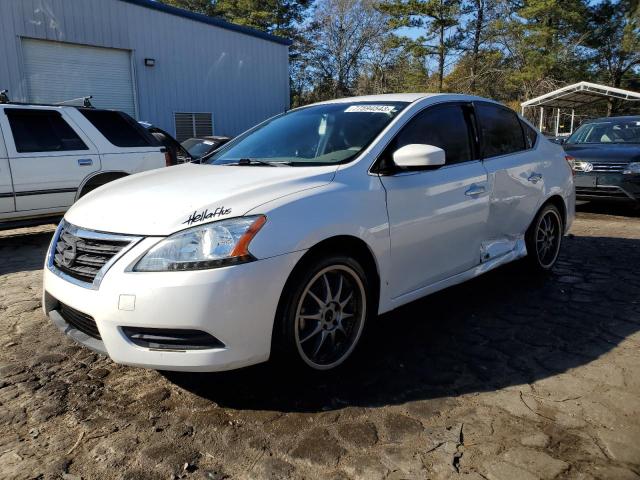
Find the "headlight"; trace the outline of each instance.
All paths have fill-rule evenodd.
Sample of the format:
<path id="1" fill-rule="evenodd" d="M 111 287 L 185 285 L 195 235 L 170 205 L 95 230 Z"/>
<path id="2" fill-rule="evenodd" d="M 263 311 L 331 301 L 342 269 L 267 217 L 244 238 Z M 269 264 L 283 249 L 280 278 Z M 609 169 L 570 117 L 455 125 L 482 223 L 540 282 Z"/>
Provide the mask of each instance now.
<path id="1" fill-rule="evenodd" d="M 628 164 L 623 171 L 623 174 L 640 174 L 640 162 L 633 162 L 629 164 Z"/>
<path id="2" fill-rule="evenodd" d="M 133 271 L 142 272 L 177 271 L 209 269 L 253 260 L 248 250 L 249 243 L 267 220 L 265 216 L 257 216 L 241 217 L 210 223 L 179 232 L 168 237 L 150 249 L 134 266 Z"/>
<path id="3" fill-rule="evenodd" d="M 572 167 L 574 171 L 581 172 L 589 172 L 593 169 L 593 165 L 589 162 L 577 160 L 574 160 Z"/>

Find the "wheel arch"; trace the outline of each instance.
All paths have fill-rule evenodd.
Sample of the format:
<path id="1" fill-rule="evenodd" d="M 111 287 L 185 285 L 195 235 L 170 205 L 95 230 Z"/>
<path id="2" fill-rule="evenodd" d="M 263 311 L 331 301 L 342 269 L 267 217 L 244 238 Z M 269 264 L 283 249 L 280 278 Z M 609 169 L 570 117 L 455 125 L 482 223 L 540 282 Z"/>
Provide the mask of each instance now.
<path id="1" fill-rule="evenodd" d="M 283 314 L 283 310 L 285 307 L 286 293 L 295 279 L 299 271 L 311 262 L 324 254 L 331 253 L 336 253 L 345 254 L 351 256 L 359 261 L 367 273 L 373 277 L 371 284 L 375 286 L 374 297 L 376 305 L 379 305 L 381 285 L 381 277 L 377 260 L 371 248 L 365 241 L 358 237 L 351 235 L 338 235 L 323 239 L 308 249 L 305 253 L 298 261 L 287 277 L 281 292 L 276 311 L 276 317 L 273 325 L 272 342 L 279 337 L 276 333 L 275 329 L 279 328 L 280 323 L 278 320 Z"/>
<path id="2" fill-rule="evenodd" d="M 568 213 L 564 198 L 560 194 L 554 193 L 545 200 L 540 206 L 536 212 L 536 217 L 539 211 L 547 205 L 550 204 L 554 205 L 560 212 L 562 221 L 563 221 L 563 226 L 565 229 L 568 224 Z M 535 221 L 535 215 L 534 218 Z"/>
<path id="3" fill-rule="evenodd" d="M 77 190 L 76 201 L 87 193 L 96 188 L 112 181 L 128 176 L 129 173 L 122 171 L 99 171 L 85 178 Z"/>

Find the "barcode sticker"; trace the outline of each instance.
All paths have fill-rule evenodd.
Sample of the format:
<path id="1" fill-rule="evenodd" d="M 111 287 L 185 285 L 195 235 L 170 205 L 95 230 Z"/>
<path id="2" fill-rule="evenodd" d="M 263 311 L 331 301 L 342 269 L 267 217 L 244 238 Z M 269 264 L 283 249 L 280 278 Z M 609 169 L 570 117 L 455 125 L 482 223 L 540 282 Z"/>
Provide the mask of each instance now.
<path id="1" fill-rule="evenodd" d="M 346 113 L 386 113 L 384 114 L 392 113 L 396 107 L 392 105 L 352 105 L 345 110 Z"/>

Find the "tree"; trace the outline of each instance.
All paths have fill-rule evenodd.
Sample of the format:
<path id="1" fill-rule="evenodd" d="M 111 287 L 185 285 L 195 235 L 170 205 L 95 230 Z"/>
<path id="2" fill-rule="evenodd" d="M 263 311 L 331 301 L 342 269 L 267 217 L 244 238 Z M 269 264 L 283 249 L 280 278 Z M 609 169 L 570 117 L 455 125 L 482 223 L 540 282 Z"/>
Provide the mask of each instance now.
<path id="1" fill-rule="evenodd" d="M 461 0 L 387 0 L 380 5 L 380 9 L 391 17 L 390 28 L 397 29 L 403 27 L 421 28 L 425 29 L 425 34 L 412 42 L 406 44 L 419 55 L 424 54 L 435 56 L 437 60 L 437 89 L 442 92 L 447 59 L 451 53 L 457 49 L 458 40 L 456 36 L 456 29 L 459 25 L 461 10 Z"/>
<path id="2" fill-rule="evenodd" d="M 214 16 L 214 9 L 212 0 L 159 0 L 163 3 L 180 8 L 186 10 L 207 15 Z"/>
<path id="3" fill-rule="evenodd" d="M 462 40 L 462 47 L 467 53 L 467 57 L 469 72 L 469 89 L 471 93 L 475 93 L 477 89 L 477 85 L 480 63 L 482 54 L 481 49 L 486 43 L 490 41 L 494 32 L 492 26 L 497 13 L 497 0 L 465 0 L 462 6 L 462 13 L 469 18 L 460 33 Z"/>
<path id="4" fill-rule="evenodd" d="M 219 17 L 233 23 L 258 29 L 271 34 L 293 39 L 297 34 L 297 24 L 302 21 L 306 10 L 312 1 L 310 0 L 185 0 L 160 0 L 164 3 L 206 15 Z"/>
<path id="5" fill-rule="evenodd" d="M 259 29 L 275 35 L 293 39 L 298 33 L 297 26 L 303 19 L 304 13 L 310 4 L 310 0 L 217 0 L 214 4 L 214 11 L 216 15 L 234 23 Z"/>
<path id="6" fill-rule="evenodd" d="M 637 5 L 630 1 L 620 1 L 606 0 L 592 7 L 589 23 L 590 34 L 588 38 L 588 45 L 592 50 L 591 60 L 593 64 L 599 71 L 598 77 L 612 86 L 621 87 L 626 76 L 632 73 L 640 67 L 640 13 Z M 611 98 L 608 102 L 607 114 L 611 115 L 617 106 Z"/>
<path id="7" fill-rule="evenodd" d="M 386 33 L 386 19 L 377 9 L 373 0 L 319 0 L 316 4 L 312 20 L 304 33 L 306 41 L 301 52 L 307 77 L 311 80 L 315 98 L 334 98 L 346 96 L 353 92 L 362 67 L 368 55 Z"/>

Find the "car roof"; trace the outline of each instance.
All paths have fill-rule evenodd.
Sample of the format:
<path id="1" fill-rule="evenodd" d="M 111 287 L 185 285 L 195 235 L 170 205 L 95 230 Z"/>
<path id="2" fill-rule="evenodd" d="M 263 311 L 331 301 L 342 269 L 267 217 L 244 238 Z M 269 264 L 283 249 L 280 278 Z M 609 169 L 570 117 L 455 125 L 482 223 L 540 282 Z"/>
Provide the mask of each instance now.
<path id="1" fill-rule="evenodd" d="M 441 94 L 427 93 L 391 93 L 389 94 L 370 95 L 360 96 L 346 97 L 320 102 L 317 104 L 343 103 L 354 102 L 406 102 L 410 103 L 426 97 L 439 95 Z"/>
<path id="2" fill-rule="evenodd" d="M 423 99 L 439 97 L 452 101 L 483 101 L 500 104 L 494 100 L 487 98 L 472 95 L 449 93 L 392 93 L 386 94 L 347 97 L 337 99 L 319 102 L 313 105 L 340 103 L 369 102 L 398 102 L 413 103 Z"/>
<path id="3" fill-rule="evenodd" d="M 626 116 L 621 116 L 603 117 L 587 120 L 583 123 L 603 122 L 612 121 L 640 121 L 640 116 L 636 115 L 630 115 Z"/>

